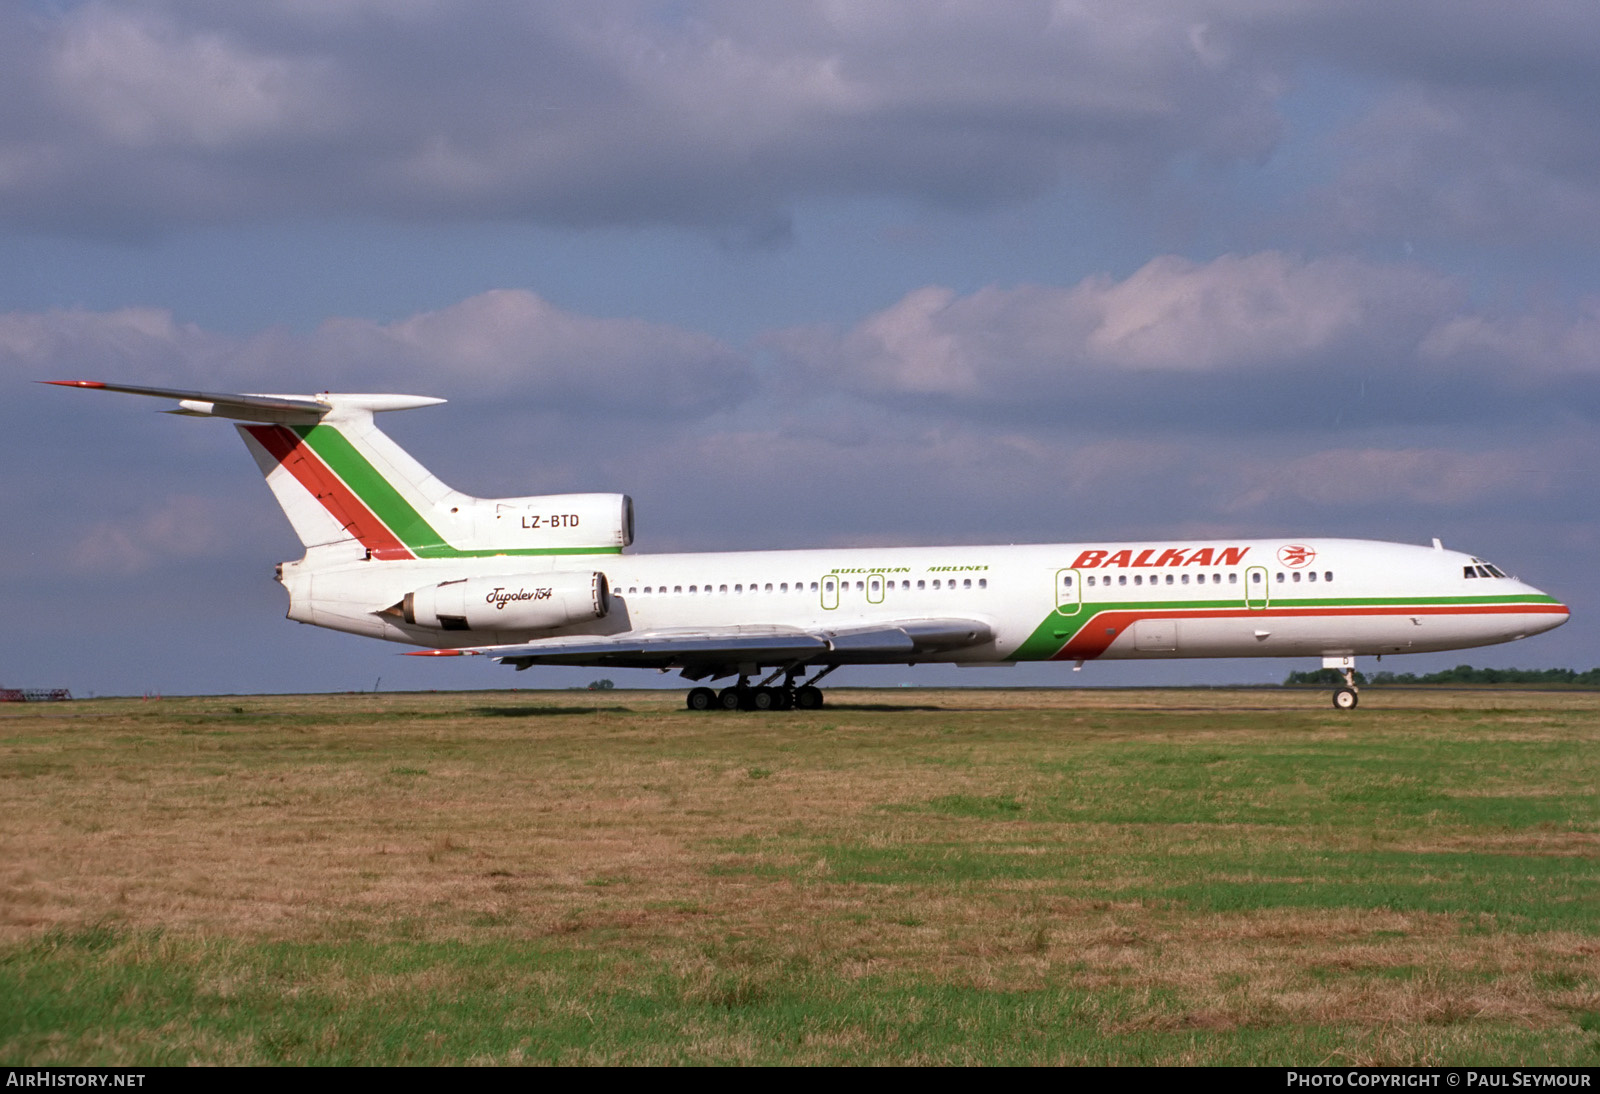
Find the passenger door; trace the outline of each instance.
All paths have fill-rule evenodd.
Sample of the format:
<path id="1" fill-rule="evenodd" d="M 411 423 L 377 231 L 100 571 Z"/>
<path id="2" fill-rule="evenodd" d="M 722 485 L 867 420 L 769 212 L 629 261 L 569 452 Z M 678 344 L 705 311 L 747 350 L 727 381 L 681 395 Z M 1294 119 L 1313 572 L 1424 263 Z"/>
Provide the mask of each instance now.
<path id="1" fill-rule="evenodd" d="M 1082 605 L 1082 581 L 1080 572 L 1076 569 L 1064 569 L 1056 571 L 1055 586 L 1056 610 L 1058 614 L 1065 616 L 1077 614 Z"/>
<path id="2" fill-rule="evenodd" d="M 1247 608 L 1260 610 L 1268 607 L 1270 599 L 1270 580 L 1266 568 L 1256 566 L 1247 568 L 1245 575 L 1245 601 Z"/>

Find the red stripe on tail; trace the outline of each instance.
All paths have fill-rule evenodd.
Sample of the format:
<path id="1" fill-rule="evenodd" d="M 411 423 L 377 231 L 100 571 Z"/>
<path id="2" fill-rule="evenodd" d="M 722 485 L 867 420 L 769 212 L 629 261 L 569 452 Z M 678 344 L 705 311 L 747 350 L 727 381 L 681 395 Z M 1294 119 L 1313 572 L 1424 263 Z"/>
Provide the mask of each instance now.
<path id="1" fill-rule="evenodd" d="M 243 427 L 315 497 L 340 524 L 366 547 L 373 558 L 386 560 L 411 559 L 415 557 L 372 512 L 295 433 L 283 426 L 255 425 Z"/>

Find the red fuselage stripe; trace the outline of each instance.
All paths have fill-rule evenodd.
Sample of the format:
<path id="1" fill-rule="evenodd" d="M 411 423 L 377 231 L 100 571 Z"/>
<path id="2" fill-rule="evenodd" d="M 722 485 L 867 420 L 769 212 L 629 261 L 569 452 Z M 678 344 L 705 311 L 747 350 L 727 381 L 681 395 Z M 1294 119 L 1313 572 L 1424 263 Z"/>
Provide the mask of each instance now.
<path id="1" fill-rule="evenodd" d="M 1398 606 L 1237 609 L 1211 609 L 1132 611 L 1114 611 L 1098 613 L 1051 659 L 1060 660 L 1083 660 L 1097 658 L 1129 627 L 1142 619 L 1181 619 L 1188 618 L 1221 619 L 1327 616 L 1392 616 L 1518 614 L 1570 614 L 1566 605 L 1546 604 L 1493 604 L 1489 605 L 1439 605 Z"/>
<path id="2" fill-rule="evenodd" d="M 266 450 L 314 496 L 341 525 L 363 544 L 375 559 L 411 559 L 415 557 L 370 510 L 295 433 L 283 426 L 254 425 L 244 427 Z"/>

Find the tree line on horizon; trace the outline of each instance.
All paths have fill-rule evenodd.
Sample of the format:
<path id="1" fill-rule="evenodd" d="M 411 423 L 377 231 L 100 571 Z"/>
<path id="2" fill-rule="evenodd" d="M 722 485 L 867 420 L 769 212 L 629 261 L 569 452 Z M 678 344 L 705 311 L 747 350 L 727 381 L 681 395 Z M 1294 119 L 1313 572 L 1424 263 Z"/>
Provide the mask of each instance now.
<path id="1" fill-rule="evenodd" d="M 1358 686 L 1368 686 L 1427 684 L 1546 684 L 1600 687 L 1600 667 L 1581 672 L 1565 668 L 1533 669 L 1475 668 L 1469 665 L 1459 665 L 1453 668 L 1425 674 L 1403 673 L 1384 671 L 1368 674 L 1357 671 L 1355 676 Z M 1291 671 L 1284 682 L 1284 686 L 1308 685 L 1325 686 L 1339 686 L 1345 682 L 1342 673 L 1332 668 L 1310 671 Z"/>

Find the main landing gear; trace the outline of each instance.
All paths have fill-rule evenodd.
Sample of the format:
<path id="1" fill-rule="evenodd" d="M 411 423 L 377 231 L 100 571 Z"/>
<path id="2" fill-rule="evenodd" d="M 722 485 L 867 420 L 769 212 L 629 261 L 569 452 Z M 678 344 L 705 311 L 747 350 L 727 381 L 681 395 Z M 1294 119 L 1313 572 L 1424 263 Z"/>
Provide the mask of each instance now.
<path id="1" fill-rule="evenodd" d="M 779 669 L 758 686 L 750 686 L 747 676 L 741 675 L 738 684 L 718 691 L 708 687 L 695 687 L 686 696 L 686 708 L 695 711 L 724 710 L 750 710 L 759 711 L 799 709 L 804 710 L 820 709 L 824 704 L 823 692 L 815 683 L 838 666 L 830 666 L 805 683 L 797 683 L 798 670 Z M 771 682 L 781 675 L 784 683 L 774 686 Z"/>

